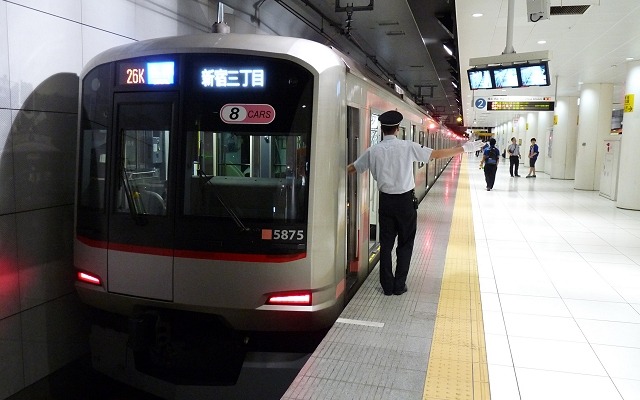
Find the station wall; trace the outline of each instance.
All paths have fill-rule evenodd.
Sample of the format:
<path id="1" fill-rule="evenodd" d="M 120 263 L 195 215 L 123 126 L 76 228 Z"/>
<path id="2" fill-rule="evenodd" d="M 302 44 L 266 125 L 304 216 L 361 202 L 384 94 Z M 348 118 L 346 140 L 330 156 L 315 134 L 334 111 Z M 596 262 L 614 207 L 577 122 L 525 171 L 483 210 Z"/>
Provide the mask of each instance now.
<path id="1" fill-rule="evenodd" d="M 79 73 L 87 61 L 100 52 L 117 45 L 155 37 L 208 32 L 217 15 L 217 2 L 203 0 L 0 0 L 0 399 L 7 398 L 88 352 L 88 326 L 84 318 L 84 311 L 75 294 L 72 257 L 73 211 Z"/>

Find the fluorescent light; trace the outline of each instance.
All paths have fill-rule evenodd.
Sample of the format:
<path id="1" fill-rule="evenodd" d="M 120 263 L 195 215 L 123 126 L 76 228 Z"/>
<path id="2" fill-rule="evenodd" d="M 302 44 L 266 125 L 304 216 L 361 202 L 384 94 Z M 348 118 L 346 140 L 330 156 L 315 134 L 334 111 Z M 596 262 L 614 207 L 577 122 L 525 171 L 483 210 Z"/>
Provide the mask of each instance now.
<path id="1" fill-rule="evenodd" d="M 547 43 L 546 40 L 540 40 L 536 43 L 541 44 L 545 44 Z"/>
<path id="2" fill-rule="evenodd" d="M 453 55 L 453 51 L 448 47 L 447 46 L 446 44 L 443 44 L 443 46 L 446 52 L 451 56 Z"/>

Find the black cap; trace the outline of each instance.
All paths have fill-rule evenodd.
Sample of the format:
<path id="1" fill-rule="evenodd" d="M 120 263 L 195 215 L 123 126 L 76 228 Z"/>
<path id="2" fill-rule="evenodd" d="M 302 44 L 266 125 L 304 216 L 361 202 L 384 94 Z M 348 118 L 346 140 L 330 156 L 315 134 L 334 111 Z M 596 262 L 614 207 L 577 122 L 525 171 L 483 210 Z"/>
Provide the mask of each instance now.
<path id="1" fill-rule="evenodd" d="M 393 110 L 385 112 L 384 113 L 380 115 L 378 119 L 381 125 L 384 126 L 395 126 L 399 125 L 403 118 L 403 116 L 400 112 Z"/>

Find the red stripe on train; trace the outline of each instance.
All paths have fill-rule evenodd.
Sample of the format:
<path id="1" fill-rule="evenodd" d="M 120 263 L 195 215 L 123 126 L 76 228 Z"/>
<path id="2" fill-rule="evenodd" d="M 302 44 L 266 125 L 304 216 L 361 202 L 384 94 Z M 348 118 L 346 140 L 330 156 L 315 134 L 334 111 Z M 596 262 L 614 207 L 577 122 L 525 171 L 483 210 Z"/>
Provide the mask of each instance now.
<path id="1" fill-rule="evenodd" d="M 306 252 L 291 254 L 276 255 L 266 254 L 247 254 L 186 250 L 177 250 L 143 246 L 129 245 L 117 243 L 110 243 L 103 241 L 99 241 L 80 236 L 76 236 L 78 240 L 88 246 L 92 247 L 133 253 L 154 255 L 167 256 L 173 256 L 183 258 L 230 261 L 258 262 L 281 263 L 294 261 L 306 258 Z"/>

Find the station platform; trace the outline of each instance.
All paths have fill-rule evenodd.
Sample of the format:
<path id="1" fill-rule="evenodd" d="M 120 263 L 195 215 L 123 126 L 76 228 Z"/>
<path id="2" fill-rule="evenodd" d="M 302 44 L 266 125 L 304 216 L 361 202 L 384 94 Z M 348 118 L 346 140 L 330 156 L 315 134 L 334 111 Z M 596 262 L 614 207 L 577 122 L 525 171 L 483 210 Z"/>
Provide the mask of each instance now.
<path id="1" fill-rule="evenodd" d="M 282 399 L 491 399 L 495 400 L 640 399 L 640 212 L 615 208 L 615 202 L 600 196 L 598 192 L 573 190 L 573 180 L 556 180 L 539 171 L 536 178 L 524 178 L 529 168 L 520 164 L 520 177 L 510 177 L 508 162 L 501 162 L 493 191 L 487 191 L 479 161 L 474 155 L 455 156 L 418 208 L 418 229 L 408 281 L 409 292 L 399 296 L 383 296 L 376 267 L 287 390 Z"/>

